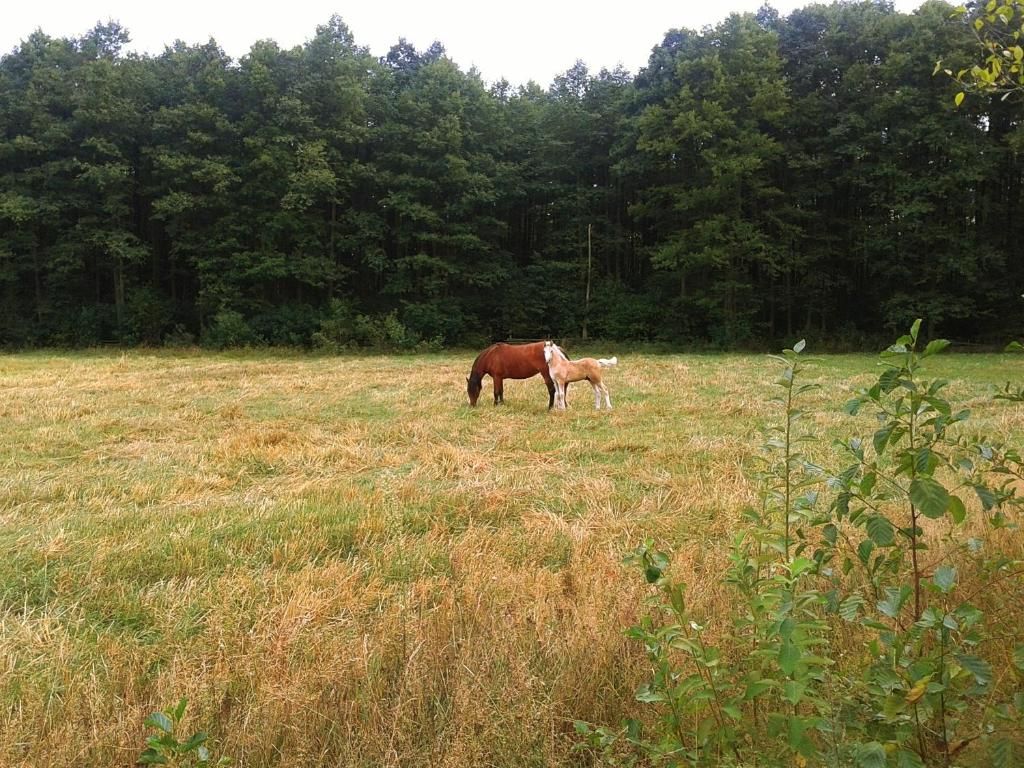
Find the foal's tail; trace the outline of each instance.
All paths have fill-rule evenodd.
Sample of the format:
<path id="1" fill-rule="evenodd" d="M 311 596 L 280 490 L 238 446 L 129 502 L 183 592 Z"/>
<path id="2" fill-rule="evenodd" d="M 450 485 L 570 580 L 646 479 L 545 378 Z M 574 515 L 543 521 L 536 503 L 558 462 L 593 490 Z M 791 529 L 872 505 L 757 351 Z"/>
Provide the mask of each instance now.
<path id="1" fill-rule="evenodd" d="M 617 355 L 609 359 L 601 358 L 597 360 L 600 367 L 609 367 L 617 365 Z"/>

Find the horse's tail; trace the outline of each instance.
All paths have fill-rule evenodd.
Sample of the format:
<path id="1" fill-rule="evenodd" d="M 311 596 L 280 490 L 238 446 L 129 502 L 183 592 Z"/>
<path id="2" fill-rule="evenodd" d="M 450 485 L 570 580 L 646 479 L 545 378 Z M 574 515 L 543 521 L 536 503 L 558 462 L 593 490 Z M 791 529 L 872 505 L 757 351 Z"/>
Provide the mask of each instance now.
<path id="1" fill-rule="evenodd" d="M 600 367 L 609 367 L 617 365 L 617 356 L 613 356 L 613 357 L 609 359 L 601 358 L 597 361 Z"/>

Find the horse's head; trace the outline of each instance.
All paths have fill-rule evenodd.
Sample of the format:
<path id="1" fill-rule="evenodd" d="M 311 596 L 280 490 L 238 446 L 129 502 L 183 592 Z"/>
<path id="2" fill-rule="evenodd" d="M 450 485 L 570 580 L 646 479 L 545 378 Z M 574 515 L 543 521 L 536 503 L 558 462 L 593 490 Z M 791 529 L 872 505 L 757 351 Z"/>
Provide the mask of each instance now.
<path id="1" fill-rule="evenodd" d="M 544 356 L 545 360 L 549 365 L 551 362 L 554 354 L 554 350 L 557 348 L 552 341 L 549 340 L 544 342 Z"/>
<path id="2" fill-rule="evenodd" d="M 467 392 L 471 406 L 475 406 L 482 388 L 482 375 L 475 373 L 471 373 L 467 378 Z"/>
<path id="3" fill-rule="evenodd" d="M 544 342 L 544 355 L 546 363 L 551 364 L 553 360 L 557 360 L 568 361 L 568 358 L 564 351 L 556 344 L 550 340 Z"/>

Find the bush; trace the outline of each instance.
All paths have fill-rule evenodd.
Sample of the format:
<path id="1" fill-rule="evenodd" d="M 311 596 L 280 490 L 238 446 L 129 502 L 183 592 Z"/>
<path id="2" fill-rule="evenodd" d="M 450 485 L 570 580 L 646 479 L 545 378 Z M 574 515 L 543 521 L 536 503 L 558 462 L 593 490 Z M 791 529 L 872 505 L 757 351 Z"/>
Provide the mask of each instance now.
<path id="1" fill-rule="evenodd" d="M 312 334 L 311 338 L 314 348 L 335 352 L 356 346 L 355 323 L 355 313 L 350 302 L 346 300 L 334 299 L 330 302 L 328 311 L 320 320 L 319 329 Z"/>
<path id="2" fill-rule="evenodd" d="M 163 340 L 164 346 L 174 348 L 182 348 L 194 346 L 195 342 L 195 335 L 189 331 L 185 326 L 179 323 L 175 325 L 173 329 L 166 333 Z"/>
<path id="3" fill-rule="evenodd" d="M 649 340 L 652 331 L 659 326 L 662 313 L 662 308 L 647 295 L 630 293 L 617 283 L 610 283 L 599 288 L 595 292 L 591 308 L 588 332 L 591 337 L 612 339 Z"/>
<path id="4" fill-rule="evenodd" d="M 226 766 L 231 762 L 228 757 L 223 756 L 214 761 L 208 746 L 209 738 L 205 732 L 199 731 L 182 740 L 178 735 L 188 701 L 182 698 L 175 707 L 151 714 L 144 723 L 153 730 L 146 740 L 146 748 L 139 757 L 138 763 L 142 765 L 168 765 L 180 768 L 206 768 Z"/>
<path id="5" fill-rule="evenodd" d="M 228 309 L 222 309 L 214 317 L 210 325 L 205 331 L 202 338 L 202 345 L 216 349 L 221 349 L 251 346 L 261 343 L 261 339 L 250 326 L 241 313 Z"/>
<path id="6" fill-rule="evenodd" d="M 158 345 L 173 316 L 173 306 L 169 300 L 162 298 L 153 288 L 141 287 L 131 291 L 126 304 L 126 342 Z"/>
<path id="7" fill-rule="evenodd" d="M 398 318 L 396 311 L 392 311 L 385 315 L 371 316 L 361 315 L 357 316 L 355 326 L 357 339 L 361 345 L 375 349 L 384 350 L 412 350 L 420 340 L 406 328 Z"/>
<path id="8" fill-rule="evenodd" d="M 253 316 L 250 322 L 253 332 L 267 344 L 278 346 L 309 347 L 319 322 L 317 311 L 309 304 L 285 304 L 272 307 Z"/>
<path id="9" fill-rule="evenodd" d="M 440 348 L 446 340 L 460 338 L 464 332 L 466 323 L 461 308 L 454 306 L 443 307 L 437 304 L 405 302 L 402 309 L 402 321 L 407 328 L 409 336 L 429 341 L 428 345 L 434 348 Z"/>
<path id="10" fill-rule="evenodd" d="M 365 348 L 384 351 L 409 351 L 418 349 L 426 351 L 419 336 L 408 329 L 399 319 L 395 311 L 382 315 L 373 316 L 355 313 L 350 303 L 335 299 L 327 316 L 321 320 L 319 330 L 312 335 L 313 345 L 320 349 L 332 351 L 355 348 Z M 434 344 L 436 340 L 431 340 L 426 346 Z"/>
<path id="11" fill-rule="evenodd" d="M 96 304 L 82 307 L 75 316 L 74 326 L 65 333 L 59 333 L 58 338 L 71 343 L 75 346 L 84 347 L 94 346 L 117 339 L 117 324 L 115 306 L 107 304 Z"/>
<path id="12" fill-rule="evenodd" d="M 829 473 L 801 452 L 814 437 L 804 429 L 800 397 L 815 386 L 798 383 L 805 364 L 801 342 L 779 356 L 782 424 L 770 432 L 756 473 L 761 503 L 745 512 L 750 525 L 734 539 L 725 581 L 732 593 L 731 626 L 715 634 L 726 638 L 718 648 L 707 642 L 703 618 L 688 608 L 685 586 L 668 577 L 669 557 L 647 542 L 627 557 L 656 588 L 652 614 L 626 633 L 646 647 L 654 674 L 637 690 L 637 699 L 656 708 L 652 724 L 629 721 L 618 729 L 576 723 L 584 748 L 614 764 L 725 765 L 812 765 L 911 768 L 960 765 L 1014 766 L 1024 726 L 1024 643 L 1007 631 L 1005 616 L 987 615 L 971 601 L 997 584 L 1010 604 L 1020 603 L 1022 563 L 965 536 L 963 524 L 970 514 L 981 514 L 992 528 L 1004 528 L 1024 504 L 1018 493 L 1024 465 L 1018 450 L 964 435 L 957 429 L 970 415 L 944 398 L 945 381 L 921 378 L 921 363 L 949 344 L 939 339 L 918 350 L 919 321 L 881 355 L 882 374 L 845 407 L 849 414 L 870 407 L 879 427 L 869 439 L 852 438 L 843 445 L 849 464 Z M 948 534 L 927 536 L 921 520 L 946 520 Z M 1024 395 L 1009 388 L 999 396 L 1016 402 Z M 981 582 L 960 590 L 961 573 Z M 976 511 L 968 511 L 967 494 L 975 498 Z"/>

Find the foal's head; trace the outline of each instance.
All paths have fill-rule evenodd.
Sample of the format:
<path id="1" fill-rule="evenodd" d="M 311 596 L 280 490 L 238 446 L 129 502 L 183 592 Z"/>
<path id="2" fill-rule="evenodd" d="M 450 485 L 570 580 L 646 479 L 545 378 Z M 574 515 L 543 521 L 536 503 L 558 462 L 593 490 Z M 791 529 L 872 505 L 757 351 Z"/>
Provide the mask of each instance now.
<path id="1" fill-rule="evenodd" d="M 547 340 L 544 345 L 544 354 L 545 360 L 549 365 L 560 351 L 553 341 Z"/>

